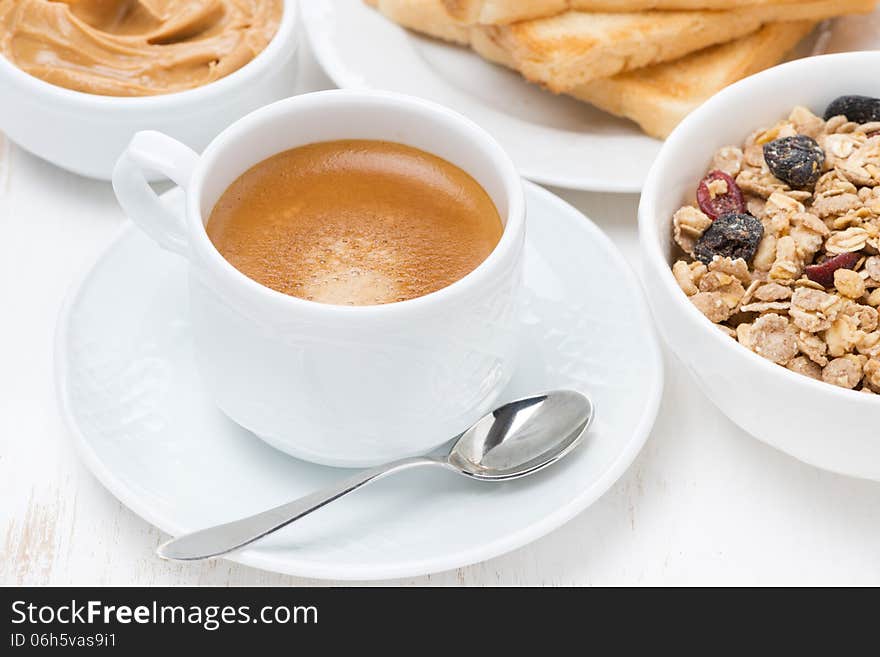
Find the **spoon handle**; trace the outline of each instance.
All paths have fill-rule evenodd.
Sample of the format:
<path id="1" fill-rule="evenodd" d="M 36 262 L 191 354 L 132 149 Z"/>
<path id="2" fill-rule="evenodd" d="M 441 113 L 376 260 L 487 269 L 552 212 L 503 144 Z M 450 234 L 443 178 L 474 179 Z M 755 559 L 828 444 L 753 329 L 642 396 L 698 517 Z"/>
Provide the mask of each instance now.
<path id="1" fill-rule="evenodd" d="M 170 540 L 157 549 L 157 554 L 164 559 L 185 561 L 205 559 L 222 555 L 243 547 L 281 528 L 337 499 L 362 487 L 396 472 L 415 467 L 434 465 L 448 467 L 447 460 L 427 457 L 415 457 L 401 460 L 363 471 L 334 485 L 261 513 L 224 524 L 208 528 Z"/>

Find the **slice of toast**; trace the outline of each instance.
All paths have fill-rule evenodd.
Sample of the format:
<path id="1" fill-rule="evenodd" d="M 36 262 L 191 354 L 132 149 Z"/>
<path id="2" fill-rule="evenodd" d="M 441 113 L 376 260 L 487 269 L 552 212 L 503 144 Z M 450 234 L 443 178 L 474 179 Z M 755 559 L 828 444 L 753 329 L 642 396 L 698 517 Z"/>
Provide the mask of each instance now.
<path id="1" fill-rule="evenodd" d="M 812 29 L 814 23 L 807 21 L 770 23 L 754 33 L 734 41 L 710 47 L 673 61 L 590 82 L 573 89 L 570 95 L 614 114 L 635 120 L 648 135 L 663 138 L 693 109 L 722 88 L 740 79 L 777 63 Z M 509 53 L 488 37 L 486 30 L 473 29 L 459 34 L 453 40 L 461 44 L 463 33 L 475 51 L 488 60 L 513 68 L 517 66 Z M 409 27 L 430 36 L 448 39 L 449 29 L 433 12 L 408 15 Z M 426 6 L 431 2 L 437 4 L 441 0 L 380 0 L 390 17 L 396 14 L 394 5 L 421 3 Z"/>
<path id="2" fill-rule="evenodd" d="M 571 95 L 616 115 L 632 119 L 649 135 L 664 139 L 684 117 L 714 94 L 734 82 L 779 63 L 816 24 L 808 21 L 769 23 L 752 34 L 735 41 L 710 47 L 676 60 L 590 82 L 572 90 Z"/>
<path id="3" fill-rule="evenodd" d="M 490 24 L 505 24 L 530 19 L 549 17 L 567 11 L 616 12 L 633 12 L 647 10 L 731 10 L 748 6 L 765 5 L 783 5 L 801 2 L 804 0 L 442 0 L 449 14 L 458 22 L 465 25 Z"/>
<path id="4" fill-rule="evenodd" d="M 593 80 L 675 59 L 710 46 L 738 39 L 768 23 L 781 21 L 820 20 L 841 14 L 870 12 L 877 0 L 811 0 L 794 4 L 757 6 L 728 11 L 647 11 L 633 14 L 621 13 L 567 12 L 552 17 L 499 26 L 480 26 L 472 29 L 486 31 L 485 35 L 508 53 L 515 67 L 529 80 L 539 83 L 556 92 L 569 92 Z"/>
<path id="5" fill-rule="evenodd" d="M 817 23 L 809 21 L 793 21 L 768 24 L 753 33 L 734 41 L 709 47 L 675 60 L 589 82 L 571 90 L 568 94 L 615 115 L 633 120 L 650 136 L 665 138 L 687 114 L 720 90 L 741 79 L 777 64 L 807 35 L 812 31 Z M 508 53 L 476 29 L 472 34 L 472 47 L 484 58 L 507 67 L 516 68 Z"/>

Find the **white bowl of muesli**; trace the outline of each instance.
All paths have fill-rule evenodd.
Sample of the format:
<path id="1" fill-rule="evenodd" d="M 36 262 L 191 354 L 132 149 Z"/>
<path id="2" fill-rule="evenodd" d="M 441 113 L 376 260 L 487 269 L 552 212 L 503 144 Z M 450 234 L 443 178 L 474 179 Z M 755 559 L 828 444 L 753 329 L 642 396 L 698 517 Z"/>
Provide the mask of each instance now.
<path id="1" fill-rule="evenodd" d="M 645 284 L 656 321 L 667 342 L 693 374 L 700 388 L 728 417 L 752 435 L 814 466 L 849 475 L 880 480 L 880 149 L 880 74 L 880 51 L 814 57 L 784 64 L 733 84 L 692 113 L 669 137 L 649 174 L 640 203 L 639 220 Z"/>

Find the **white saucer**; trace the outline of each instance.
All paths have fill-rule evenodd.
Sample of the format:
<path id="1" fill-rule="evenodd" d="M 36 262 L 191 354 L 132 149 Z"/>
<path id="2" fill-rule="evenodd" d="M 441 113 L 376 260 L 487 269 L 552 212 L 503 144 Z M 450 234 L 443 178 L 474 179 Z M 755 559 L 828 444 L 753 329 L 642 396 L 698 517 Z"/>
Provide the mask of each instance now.
<path id="1" fill-rule="evenodd" d="M 304 21 L 316 57 L 332 80 L 342 88 L 366 88 L 401 92 L 437 101 L 470 117 L 497 137 L 525 177 L 540 183 L 575 189 L 615 192 L 639 192 L 662 142 L 644 135 L 634 123 L 613 116 L 584 103 L 562 96 L 557 96 L 523 80 L 519 74 L 489 63 L 465 48 L 421 36 L 401 28 L 359 0 L 326 0 L 301 3 Z M 854 16 L 827 22 L 825 27 L 800 44 L 793 56 L 805 56 L 815 52 L 873 49 L 878 46 L 877 26 L 880 22 L 880 11 L 870 16 Z"/>
<path id="2" fill-rule="evenodd" d="M 578 211 L 543 189 L 528 183 L 529 228 L 525 271 L 526 300 L 521 317 L 524 351 L 521 365 L 504 399 L 552 388 L 571 387 L 589 392 L 598 405 L 598 419 L 584 444 L 564 462 L 525 480 L 500 484 L 484 484 L 440 471 L 405 472 L 337 502 L 232 558 L 250 566 L 306 577 L 367 580 L 414 576 L 458 567 L 497 556 L 543 536 L 593 503 L 624 473 L 644 443 L 653 424 L 662 392 L 662 361 L 640 285 L 612 242 Z M 345 471 L 302 462 L 277 451 L 224 417 L 204 394 L 193 361 L 184 260 L 164 251 L 128 223 L 84 279 L 74 288 L 59 319 L 56 348 L 56 372 L 60 403 L 83 459 L 100 481 L 130 509 L 173 536 L 256 512 L 298 497 L 344 475 Z M 165 196 L 168 203 L 180 203 L 183 196 L 177 189 Z"/>

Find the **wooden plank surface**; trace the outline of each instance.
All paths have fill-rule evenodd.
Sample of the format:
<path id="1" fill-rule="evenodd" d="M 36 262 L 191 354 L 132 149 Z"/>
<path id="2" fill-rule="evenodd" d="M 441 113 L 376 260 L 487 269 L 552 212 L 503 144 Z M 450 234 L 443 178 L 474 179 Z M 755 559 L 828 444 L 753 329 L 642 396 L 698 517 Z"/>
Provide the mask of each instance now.
<path id="1" fill-rule="evenodd" d="M 667 353 L 667 388 L 659 421 L 645 449 L 627 473 L 597 504 L 551 535 L 510 554 L 466 568 L 387 584 L 420 585 L 766 584 L 880 584 L 880 484 L 837 476 L 806 466 L 746 436 L 721 415 L 695 387 L 685 370 Z M 318 585 L 333 584 L 263 572 L 222 561 L 175 566 L 158 560 L 152 552 L 165 536 L 119 504 L 78 461 L 56 407 L 52 375 L 52 348 L 56 315 L 69 285 L 111 239 L 122 219 L 109 185 L 72 176 L 19 150 L 0 148 L 0 584 L 101 584 Z M 563 196 L 593 218 L 638 267 L 634 196 L 564 192 Z M 327 87 L 328 82 L 306 56 L 302 79 L 307 88 Z"/>

